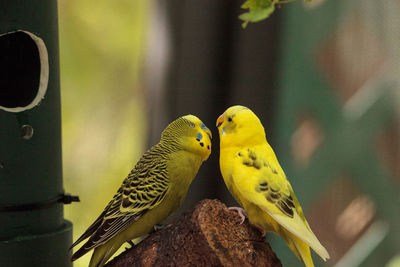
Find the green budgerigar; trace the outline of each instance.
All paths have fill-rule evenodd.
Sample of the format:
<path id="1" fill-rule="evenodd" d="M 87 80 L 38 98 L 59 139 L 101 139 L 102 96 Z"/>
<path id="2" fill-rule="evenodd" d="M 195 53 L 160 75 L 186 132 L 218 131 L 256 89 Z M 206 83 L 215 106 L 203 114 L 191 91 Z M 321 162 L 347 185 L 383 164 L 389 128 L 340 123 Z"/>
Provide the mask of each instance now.
<path id="1" fill-rule="evenodd" d="M 70 260 L 74 261 L 92 249 L 94 250 L 89 266 L 103 266 L 123 243 L 145 235 L 152 231 L 153 226 L 161 222 L 177 209 L 182 203 L 193 179 L 196 175 L 203 161 L 207 159 L 211 152 L 211 132 L 200 119 L 192 115 L 187 115 L 177 119 L 168 125 L 162 133 L 160 142 L 148 150 L 141 158 L 126 178 L 117 192 L 101 214 L 94 222 L 72 246 L 73 247 L 84 240 L 88 238 L 85 244 L 74 253 Z"/>

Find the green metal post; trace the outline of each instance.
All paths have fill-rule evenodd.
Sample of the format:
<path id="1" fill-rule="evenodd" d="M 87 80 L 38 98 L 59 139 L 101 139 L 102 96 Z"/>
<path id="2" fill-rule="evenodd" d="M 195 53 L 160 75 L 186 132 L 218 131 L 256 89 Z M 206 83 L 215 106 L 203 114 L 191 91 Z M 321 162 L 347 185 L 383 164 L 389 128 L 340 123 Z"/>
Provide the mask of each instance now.
<path id="1" fill-rule="evenodd" d="M 72 240 L 72 224 L 63 218 L 63 204 L 69 200 L 63 195 L 61 145 L 61 127 L 59 71 L 57 1 L 51 0 L 30 1 L 26 0 L 0 0 L 0 71 L 0 121 L 0 266 L 72 266 L 69 260 L 70 253 L 68 249 Z M 35 40 L 42 43 L 46 47 L 36 48 L 29 40 Z"/>

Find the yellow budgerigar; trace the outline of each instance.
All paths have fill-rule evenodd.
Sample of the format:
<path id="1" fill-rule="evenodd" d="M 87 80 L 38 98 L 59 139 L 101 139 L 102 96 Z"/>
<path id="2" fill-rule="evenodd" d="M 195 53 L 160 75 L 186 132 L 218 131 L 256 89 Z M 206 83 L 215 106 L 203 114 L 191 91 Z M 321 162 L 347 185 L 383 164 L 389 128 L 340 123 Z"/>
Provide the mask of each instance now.
<path id="1" fill-rule="evenodd" d="M 72 246 L 73 247 L 87 238 L 86 243 L 74 253 L 71 260 L 74 261 L 92 249 L 94 250 L 89 266 L 103 266 L 107 261 L 123 243 L 145 235 L 153 230 L 153 226 L 161 222 L 178 208 L 182 204 L 190 184 L 197 173 L 203 161 L 207 159 L 211 152 L 211 131 L 196 116 L 188 115 L 179 118 L 169 124 L 162 133 L 160 142 L 148 150 L 141 158 L 126 178 L 117 192 L 101 214 L 94 222 Z"/>
<path id="2" fill-rule="evenodd" d="M 272 149 L 266 139 L 265 131 L 258 117 L 249 109 L 243 106 L 234 106 L 227 109 L 217 120 L 217 126 L 220 137 L 220 167 L 223 178 L 227 187 L 235 199 L 243 208 L 235 208 L 244 221 L 246 212 L 250 223 L 259 229 L 264 236 L 266 232 L 272 232 L 284 239 L 289 247 L 294 253 L 307 267 L 314 266 L 311 255 L 309 246 L 324 260 L 329 259 L 329 255 L 312 231 L 305 218 L 304 214 L 291 186 L 284 173 Z"/>

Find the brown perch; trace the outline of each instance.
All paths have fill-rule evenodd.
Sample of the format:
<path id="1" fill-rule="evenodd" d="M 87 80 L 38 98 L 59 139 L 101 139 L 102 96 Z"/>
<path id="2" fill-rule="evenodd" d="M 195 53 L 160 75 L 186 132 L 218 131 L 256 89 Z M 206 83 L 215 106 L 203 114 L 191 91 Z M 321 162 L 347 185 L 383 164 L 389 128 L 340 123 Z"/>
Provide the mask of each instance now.
<path id="1" fill-rule="evenodd" d="M 270 246 L 255 228 L 251 227 L 247 220 L 240 225 L 240 218 L 235 211 L 229 210 L 224 204 L 217 200 L 206 200 L 198 203 L 192 211 L 184 214 L 163 228 L 153 233 L 139 244 L 116 257 L 105 266 L 109 267 L 132 266 L 236 266 L 282 266 L 280 261 L 272 250 Z"/>

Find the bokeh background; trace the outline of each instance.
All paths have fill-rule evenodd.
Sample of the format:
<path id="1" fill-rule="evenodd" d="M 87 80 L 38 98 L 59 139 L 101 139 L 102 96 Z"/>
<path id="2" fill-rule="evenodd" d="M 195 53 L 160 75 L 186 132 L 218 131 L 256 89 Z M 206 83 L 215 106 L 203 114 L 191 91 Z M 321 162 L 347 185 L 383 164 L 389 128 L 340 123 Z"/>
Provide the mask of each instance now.
<path id="1" fill-rule="evenodd" d="M 314 0 L 310 3 L 297 2 L 280 8 L 267 20 L 241 28 L 241 1 L 150 0 L 90 1 L 59 1 L 59 26 L 60 38 L 64 184 L 66 191 L 80 196 L 82 202 L 65 206 L 65 216 L 74 223 L 74 240 L 78 237 L 101 212 L 143 152 L 158 141 L 162 129 L 175 118 L 190 113 L 198 115 L 213 132 L 213 154 L 203 166 L 191 187 L 180 213 L 192 208 L 200 199 L 217 198 L 229 205 L 235 204 L 224 185 L 218 167 L 219 142 L 214 120 L 228 107 L 237 104 L 246 105 L 258 114 L 266 129 L 268 141 L 273 147 L 301 203 L 312 228 L 331 255 L 331 260 L 324 264 L 313 254 L 316 266 L 400 266 L 400 124 L 400 6 L 399 0 Z M 302 266 L 280 239 L 269 234 L 268 239 L 284 266 Z M 87 266 L 91 253 L 76 262 L 74 266 Z"/>

